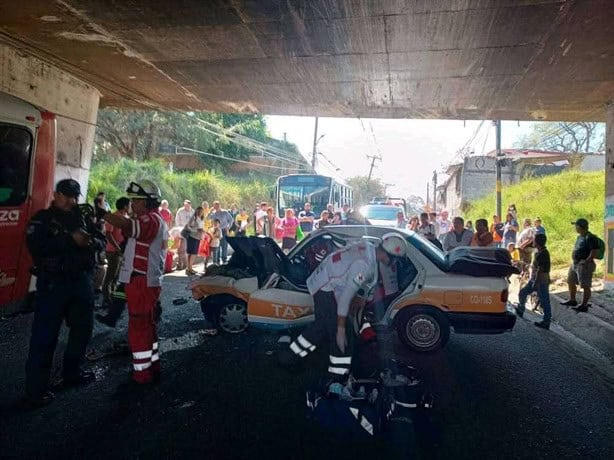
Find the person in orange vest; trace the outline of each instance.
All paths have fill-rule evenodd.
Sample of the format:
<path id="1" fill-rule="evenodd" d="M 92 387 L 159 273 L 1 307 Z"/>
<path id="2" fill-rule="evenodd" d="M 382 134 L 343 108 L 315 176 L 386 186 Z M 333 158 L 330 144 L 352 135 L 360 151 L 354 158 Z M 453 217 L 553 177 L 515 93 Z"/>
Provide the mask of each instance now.
<path id="1" fill-rule="evenodd" d="M 493 222 L 490 227 L 490 232 L 493 237 L 493 243 L 498 247 L 502 247 L 503 237 L 503 228 L 504 226 L 499 215 L 493 215 Z"/>

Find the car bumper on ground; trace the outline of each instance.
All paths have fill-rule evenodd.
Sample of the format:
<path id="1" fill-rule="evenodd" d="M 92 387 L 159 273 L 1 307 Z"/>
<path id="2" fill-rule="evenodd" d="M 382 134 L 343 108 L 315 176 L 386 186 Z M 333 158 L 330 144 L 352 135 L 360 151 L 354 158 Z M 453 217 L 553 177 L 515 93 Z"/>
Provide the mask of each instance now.
<path id="1" fill-rule="evenodd" d="M 497 334 L 512 330 L 516 321 L 516 316 L 512 311 L 508 311 L 501 313 L 448 313 L 448 318 L 456 333 L 481 334 Z"/>

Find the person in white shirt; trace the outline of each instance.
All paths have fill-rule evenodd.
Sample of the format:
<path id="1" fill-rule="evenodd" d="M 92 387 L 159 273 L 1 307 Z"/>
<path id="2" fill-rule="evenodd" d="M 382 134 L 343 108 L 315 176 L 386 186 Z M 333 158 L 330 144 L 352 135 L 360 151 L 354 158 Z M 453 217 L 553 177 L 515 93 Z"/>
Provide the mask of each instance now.
<path id="1" fill-rule="evenodd" d="M 437 226 L 429 221 L 429 213 L 420 213 L 420 225 L 417 229 L 416 232 L 421 235 L 430 242 L 434 245 L 440 249 L 442 248 L 441 244 L 437 238 Z"/>
<path id="2" fill-rule="evenodd" d="M 175 218 L 175 225 L 183 229 L 187 225 L 194 214 L 190 200 L 186 199 L 182 208 L 177 211 Z M 187 244 L 186 240 L 183 236 L 179 235 L 180 243 L 177 252 L 178 257 L 177 270 L 182 270 L 187 268 Z"/>
<path id="3" fill-rule="evenodd" d="M 440 213 L 440 218 L 437 222 L 439 229 L 438 238 L 443 244 L 443 240 L 446 234 L 450 231 L 452 227 L 452 223 L 449 219 L 449 214 L 447 210 L 442 210 Z"/>
<path id="4" fill-rule="evenodd" d="M 470 246 L 473 236 L 473 232 L 464 228 L 464 219 L 461 217 L 455 217 L 453 220 L 453 229 L 446 234 L 443 240 L 442 246 L 444 251 L 449 251 L 457 247 L 466 246 Z"/>
<path id="5" fill-rule="evenodd" d="M 517 235 L 516 246 L 519 250 L 520 260 L 526 264 L 530 264 L 532 259 L 534 238 L 535 238 L 535 230 L 532 225 L 531 219 L 525 218 L 523 221 L 523 230 Z"/>
<path id="6" fill-rule="evenodd" d="M 264 235 L 265 231 L 264 225 L 267 214 L 268 202 L 262 202 L 259 209 L 257 209 L 254 215 L 255 219 L 254 220 L 256 228 L 256 235 Z"/>
<path id="7" fill-rule="evenodd" d="M 307 287 L 314 300 L 315 320 L 290 344 L 289 349 L 280 351 L 279 360 L 281 365 L 293 365 L 316 349 L 317 346 L 328 339 L 329 345 L 329 362 L 328 373 L 331 380 L 342 381 L 348 376 L 351 364 L 351 352 L 347 344 L 346 323 L 352 301 L 358 295 L 364 302 L 371 296 L 378 281 L 378 263 L 388 266 L 392 264 L 394 257 L 405 257 L 407 253 L 407 243 L 398 233 L 388 233 L 382 237 L 381 243 L 377 244 L 365 240 L 350 244 L 343 248 L 328 255 L 307 279 Z"/>

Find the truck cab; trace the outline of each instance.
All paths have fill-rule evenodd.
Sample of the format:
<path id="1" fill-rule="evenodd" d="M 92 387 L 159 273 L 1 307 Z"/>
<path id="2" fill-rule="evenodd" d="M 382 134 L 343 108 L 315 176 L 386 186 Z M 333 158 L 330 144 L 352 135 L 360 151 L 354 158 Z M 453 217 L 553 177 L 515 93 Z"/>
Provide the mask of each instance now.
<path id="1" fill-rule="evenodd" d="M 27 296 L 31 279 L 30 269 L 32 264 L 31 258 L 26 246 L 25 237 L 27 224 L 32 215 L 41 209 L 47 207 L 51 200 L 55 170 L 56 134 L 56 118 L 54 114 L 40 109 L 22 100 L 0 92 L 0 314 L 5 314 L 18 309 Z"/>

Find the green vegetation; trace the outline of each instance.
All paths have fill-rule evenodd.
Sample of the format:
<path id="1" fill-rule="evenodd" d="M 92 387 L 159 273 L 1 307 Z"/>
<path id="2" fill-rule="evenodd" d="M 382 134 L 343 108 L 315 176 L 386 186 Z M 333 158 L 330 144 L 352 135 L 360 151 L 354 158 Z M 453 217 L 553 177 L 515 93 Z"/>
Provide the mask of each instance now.
<path id="1" fill-rule="evenodd" d="M 572 249 L 576 236 L 575 229 L 570 223 L 580 217 L 586 218 L 589 222 L 591 231 L 603 239 L 604 215 L 604 172 L 585 173 L 572 170 L 556 175 L 529 179 L 513 186 L 503 187 L 502 194 L 503 212 L 508 205 L 514 203 L 518 211 L 519 223 L 522 227 L 521 219 L 540 217 L 547 232 L 549 249 L 551 254 L 553 267 L 560 268 L 568 266 Z M 495 208 L 495 192 L 490 196 L 470 204 L 465 216 L 474 222 L 478 218 L 487 218 L 491 224 Z M 599 271 L 603 272 L 603 262 L 597 266 Z"/>
<path id="2" fill-rule="evenodd" d="M 88 192 L 88 202 L 92 202 L 95 195 L 100 191 L 105 191 L 109 203 L 112 207 L 116 199 L 125 195 L 125 190 L 129 183 L 141 179 L 150 179 L 157 183 L 161 190 L 163 198 L 168 199 L 171 210 L 176 211 L 186 198 L 191 200 L 194 207 L 199 206 L 202 201 L 207 200 L 210 204 L 216 199 L 221 201 L 223 206 L 228 207 L 233 203 L 250 210 L 258 201 L 270 201 L 270 195 L 274 188 L 274 177 L 270 181 L 237 179 L 214 174 L 208 171 L 201 171 L 192 173 L 172 172 L 160 161 L 152 160 L 144 162 L 136 161 L 123 158 L 113 161 L 98 162 L 91 168 Z"/>
<path id="3" fill-rule="evenodd" d="M 290 161 L 299 162 L 304 161 L 295 144 L 271 138 L 268 132 L 264 116 L 257 114 L 236 114 L 197 112 L 189 113 L 104 109 L 99 111 L 94 161 L 106 161 L 121 158 L 146 161 L 153 159 L 160 154 L 173 153 L 178 149 L 189 148 L 191 153 L 205 152 L 210 155 L 199 154 L 211 170 L 228 171 L 233 164 L 229 159 L 249 159 L 250 155 L 262 153 L 265 149 L 274 149 L 277 156 L 281 155 Z"/>

